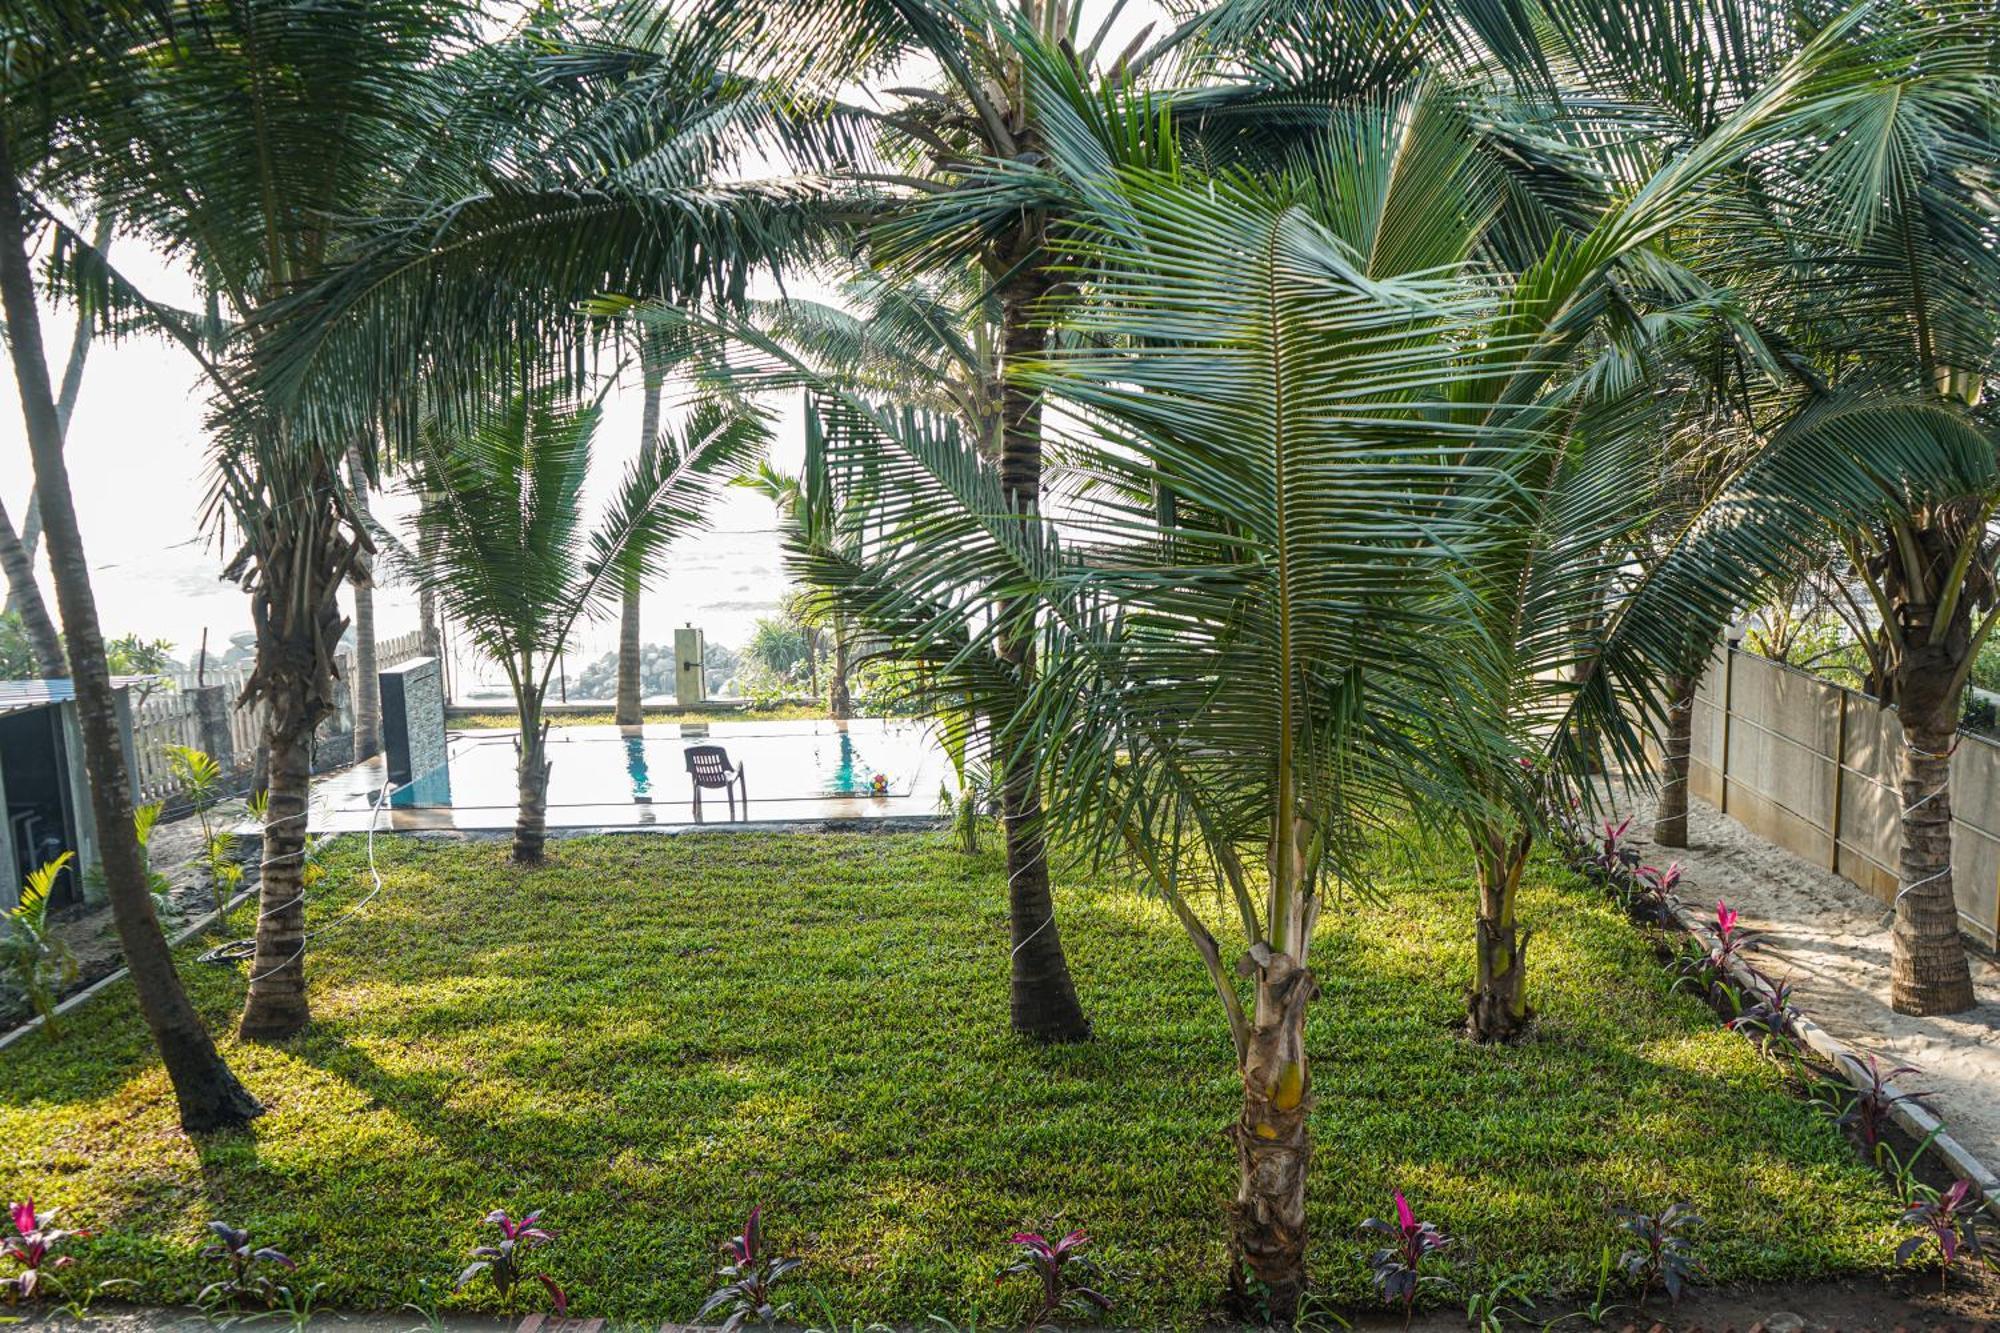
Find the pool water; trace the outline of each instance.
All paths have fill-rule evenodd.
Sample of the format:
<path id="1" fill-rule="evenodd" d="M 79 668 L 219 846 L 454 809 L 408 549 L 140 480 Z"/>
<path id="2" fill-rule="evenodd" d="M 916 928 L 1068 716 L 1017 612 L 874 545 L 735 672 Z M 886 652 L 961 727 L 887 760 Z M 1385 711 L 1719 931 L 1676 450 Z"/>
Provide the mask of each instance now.
<path id="1" fill-rule="evenodd" d="M 712 728 L 653 726 L 634 736 L 611 727 L 552 728 L 549 738 L 549 807 L 691 803 L 692 789 L 684 752 L 691 746 L 719 745 L 743 772 L 749 800 L 756 804 L 851 798 L 908 802 L 912 797 L 932 802 L 945 771 L 942 754 L 924 727 L 911 723 L 870 721 L 847 724 L 718 724 Z M 453 737 L 446 773 L 426 775 L 392 795 L 391 805 L 405 809 L 511 806 L 516 802 L 516 744 L 511 732 L 469 732 Z M 703 808 L 727 809 L 725 792 L 703 791 Z M 879 794 L 873 784 L 878 773 L 887 780 Z"/>

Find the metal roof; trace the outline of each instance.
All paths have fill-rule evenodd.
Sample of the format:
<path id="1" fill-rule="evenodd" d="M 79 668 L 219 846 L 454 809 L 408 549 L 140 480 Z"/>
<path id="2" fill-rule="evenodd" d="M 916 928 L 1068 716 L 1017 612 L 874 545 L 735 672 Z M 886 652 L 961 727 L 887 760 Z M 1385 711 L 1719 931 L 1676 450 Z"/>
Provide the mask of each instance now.
<path id="1" fill-rule="evenodd" d="M 37 680 L 0 681 L 0 715 L 22 710 L 71 701 L 75 698 L 74 682 L 68 679 Z M 115 689 L 153 678 L 141 676 L 117 676 L 111 681 Z"/>

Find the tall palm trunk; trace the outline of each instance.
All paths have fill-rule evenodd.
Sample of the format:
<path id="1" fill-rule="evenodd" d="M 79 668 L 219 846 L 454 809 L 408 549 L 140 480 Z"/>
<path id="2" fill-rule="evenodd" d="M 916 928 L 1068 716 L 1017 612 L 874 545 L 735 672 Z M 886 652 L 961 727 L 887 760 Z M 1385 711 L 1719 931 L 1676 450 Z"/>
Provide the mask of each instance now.
<path id="1" fill-rule="evenodd" d="M 301 488 L 286 505 L 266 506 L 261 514 L 237 514 L 253 535 L 246 538 L 246 561 L 254 554 L 257 574 L 251 588 L 251 612 L 257 635 L 257 659 L 244 697 L 265 702 L 266 806 L 260 888 L 260 911 L 248 991 L 238 1033 L 246 1039 L 275 1040 L 299 1031 L 309 1019 L 304 962 L 306 941 L 304 883 L 313 742 L 318 725 L 335 711 L 336 666 L 333 651 L 345 628 L 338 601 L 339 588 L 353 575 L 365 547 L 346 535 L 336 466 L 327 458 L 308 468 L 318 482 L 286 481 Z"/>
<path id="2" fill-rule="evenodd" d="M 635 576 L 625 582 L 621 609 L 615 721 L 620 726 L 637 726 L 643 722 L 643 705 L 641 599 L 642 588 L 639 580 Z M 642 429 L 642 458 L 650 459 L 657 448 L 660 425 L 663 376 L 649 363 L 643 371 Z"/>
<path id="3" fill-rule="evenodd" d="M 1897 671 L 1898 712 L 1905 733 L 1900 766 L 1901 796 L 1899 878 L 1891 966 L 1891 1005 L 1899 1014 L 1924 1015 L 1961 1012 L 1974 1006 L 1976 999 L 1959 927 L 1953 877 L 1950 762 L 1957 739 L 1958 698 L 1949 687 L 1960 663 L 1946 645 L 1916 647 L 1914 638 Z"/>
<path id="4" fill-rule="evenodd" d="M 65 628 L 102 870 L 125 963 L 130 971 L 141 1010 L 175 1092 L 182 1126 L 191 1133 L 244 1124 L 262 1109 L 228 1069 L 186 995 L 156 915 L 133 822 L 130 785 L 111 682 L 63 454 L 61 434 L 49 381 L 32 281 L 23 206 L 4 126 L 0 126 L 0 310 L 8 323 L 10 347 L 45 526 L 52 577 Z"/>
<path id="5" fill-rule="evenodd" d="M 420 651 L 425 656 L 435 658 L 442 657 L 442 638 L 435 594 L 427 587 L 419 591 L 419 612 L 420 620 L 419 633 Z"/>
<path id="6" fill-rule="evenodd" d="M 852 705 L 849 681 L 850 663 L 847 636 L 844 628 L 837 620 L 831 632 L 833 643 L 833 652 L 828 693 L 830 715 L 835 719 L 849 719 L 852 715 Z"/>
<path id="7" fill-rule="evenodd" d="M 39 495 L 31 490 L 17 534 L 0 507 L 0 568 L 9 583 L 4 610 L 21 614 L 43 678 L 60 678 L 65 672 L 50 615 L 33 574 L 33 563 L 42 529 Z M 94 336 L 95 321 L 79 311 L 56 403 L 59 439 L 66 444 L 67 434 L 80 393 L 83 373 Z M 101 256 L 109 250 L 113 221 L 109 212 L 99 215 L 91 242 Z M 47 626 L 47 642 L 56 649 L 51 656 L 43 656 L 42 626 Z"/>
<path id="8" fill-rule="evenodd" d="M 60 679 L 68 674 L 60 639 L 36 579 L 31 555 L 17 534 L 4 508 L 0 505 L 0 572 L 4 572 L 9 590 L 8 609 L 18 611 L 40 676 L 45 679 Z"/>
<path id="9" fill-rule="evenodd" d="M 1508 1041 L 1520 1035 L 1533 1013 L 1527 1002 L 1525 962 L 1531 932 L 1519 924 L 1516 911 L 1519 886 L 1532 845 L 1532 836 L 1524 831 L 1509 833 L 1491 826 L 1475 830 L 1474 839 L 1479 881 L 1479 899 L 1476 923 L 1476 979 L 1468 1001 L 1468 1030 L 1475 1040 L 1485 1042 Z"/>
<path id="10" fill-rule="evenodd" d="M 1669 681 L 1666 727 L 1662 740 L 1662 779 L 1652 836 L 1657 845 L 1673 848 L 1687 848 L 1688 802 L 1692 723 L 1697 677 L 1692 673 L 1673 676 Z"/>
<path id="11" fill-rule="evenodd" d="M 1008 876 L 1011 937 L 1010 1013 L 1014 1031 L 1040 1041 L 1079 1041 L 1090 1037 L 1090 1024 L 1081 1007 L 1056 927 L 1047 861 L 1035 755 L 1018 748 L 1006 758 L 1000 783 L 1001 813 Z M 1027 515 L 1038 511 L 1041 480 L 1041 396 L 1010 376 L 1003 393 L 1000 474 L 1003 493 L 1011 510 Z M 1046 343 L 1037 307 L 1051 285 L 1044 266 L 1031 260 L 1018 266 L 1002 289 L 1002 368 L 1009 371 L 1041 354 Z M 1034 671 L 1033 629 L 1023 624 L 1004 641 L 1000 653 L 1025 679 Z M 997 610 L 1003 619 L 1022 613 L 1020 606 L 1003 600 Z M 1037 234 L 1025 243 L 1040 248 Z"/>
<path id="12" fill-rule="evenodd" d="M 269 1040 L 287 1037 L 304 1027 L 310 1018 L 304 975 L 305 928 L 304 877 L 312 746 L 317 721 L 300 712 L 294 698 L 271 698 L 264 727 L 268 804 L 264 829 L 259 918 L 255 935 L 251 979 L 238 1034 L 247 1039 Z"/>
<path id="13" fill-rule="evenodd" d="M 381 714 L 379 671 L 373 598 L 372 561 L 365 553 L 358 558 L 351 583 L 354 606 L 353 626 L 355 634 L 355 679 L 352 683 L 354 718 L 354 759 L 359 762 L 380 752 Z M 348 466 L 357 514 L 366 514 L 367 477 L 358 445 L 349 447 Z"/>
<path id="14" fill-rule="evenodd" d="M 539 694 L 525 697 L 519 700 L 520 729 L 517 745 L 517 816 L 512 845 L 512 860 L 517 864 L 530 866 L 541 865 L 545 859 L 547 796 L 550 767 L 546 750 L 548 725 L 542 714 Z"/>
<path id="15" fill-rule="evenodd" d="M 1309 969 L 1295 967 L 1286 955 L 1275 955 L 1258 975 L 1254 1012 L 1240 1066 L 1243 1094 L 1242 1114 L 1233 1129 L 1240 1178 L 1231 1211 L 1231 1276 L 1237 1304 L 1244 1315 L 1259 1314 L 1280 1327 L 1294 1323 L 1306 1283 L 1306 1188 L 1310 1158 L 1310 1076 L 1304 1041 L 1307 1007 L 1318 991 Z M 1264 1309 L 1258 1311 L 1247 1281 L 1256 1282 Z"/>

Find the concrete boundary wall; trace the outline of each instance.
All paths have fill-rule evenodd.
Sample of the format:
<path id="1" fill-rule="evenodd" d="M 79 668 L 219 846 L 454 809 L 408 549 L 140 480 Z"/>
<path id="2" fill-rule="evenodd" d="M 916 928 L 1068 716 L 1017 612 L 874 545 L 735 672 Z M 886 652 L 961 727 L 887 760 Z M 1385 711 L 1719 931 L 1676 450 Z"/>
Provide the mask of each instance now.
<path id="1" fill-rule="evenodd" d="M 1824 681 L 1798 669 L 1732 648 L 1714 657 L 1697 690 L 1690 760 L 1690 790 L 1772 843 L 1835 872 L 1889 904 L 1898 888 L 1900 790 L 1897 777 L 1902 734 L 1894 713 L 1870 696 Z M 2000 744 L 1976 734 L 1962 733 L 1952 764 L 1954 880 L 1962 930 L 1987 947 L 2000 946 Z"/>

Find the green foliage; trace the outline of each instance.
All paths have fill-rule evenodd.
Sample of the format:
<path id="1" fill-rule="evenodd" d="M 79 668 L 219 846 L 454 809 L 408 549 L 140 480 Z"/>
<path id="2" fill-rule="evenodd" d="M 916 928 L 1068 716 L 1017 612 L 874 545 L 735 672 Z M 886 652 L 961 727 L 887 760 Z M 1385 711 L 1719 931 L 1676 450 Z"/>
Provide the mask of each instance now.
<path id="1" fill-rule="evenodd" d="M 166 639 L 147 640 L 135 633 L 108 640 L 104 645 L 109 669 L 114 675 L 144 676 L 161 674 L 173 666 L 172 652 L 174 644 Z"/>
<path id="2" fill-rule="evenodd" d="M 756 670 L 780 683 L 796 686 L 804 681 L 808 665 L 809 645 L 803 626 L 793 616 L 759 617 L 740 654 L 747 668 L 746 677 Z"/>
<path id="3" fill-rule="evenodd" d="M 0 612 L 0 680 L 37 679 L 40 674 L 24 624 L 19 612 Z"/>
<path id="4" fill-rule="evenodd" d="M 210 815 L 225 797 L 227 776 L 216 759 L 196 747 L 168 746 L 166 751 L 171 771 L 180 782 L 202 827 L 202 850 L 204 866 L 213 897 L 214 910 L 220 920 L 228 900 L 244 880 L 244 868 L 235 858 L 236 836 L 230 829 L 215 826 Z"/>
<path id="5" fill-rule="evenodd" d="M 505 845 L 377 841 L 389 892 L 316 941 L 316 1025 L 282 1047 L 222 1041 L 234 1068 L 284 1113 L 190 1151 L 126 986 L 77 1013 L 62 1046 L 0 1052 L 0 1178 L 102 1232 L 81 1276 L 135 1280 L 123 1298 L 184 1303 L 211 1274 L 189 1261 L 218 1212 L 301 1261 L 299 1280 L 342 1308 L 491 1304 L 480 1292 L 444 1296 L 485 1209 L 543 1205 L 563 1239 L 549 1267 L 583 1313 L 645 1323 L 689 1319 L 711 1285 L 716 1244 L 759 1202 L 836 1309 L 905 1326 L 935 1315 L 988 1325 L 1019 1313 L 992 1284 L 1010 1232 L 1086 1226 L 1120 1281 L 1120 1319 L 1140 1327 L 1198 1324 L 1217 1306 L 1233 1162 L 1215 1147 L 1241 1100 L 1210 985 L 1163 904 L 1113 887 L 1063 880 L 1064 937 L 1099 1035 L 1086 1046 L 1041 1049 L 1008 1036 L 1001 857 L 965 858 L 948 834 L 586 839 L 555 843 L 548 870 L 527 876 L 505 866 Z M 1323 917 L 1316 948 L 1331 995 L 1307 1033 L 1318 1073 L 1310 1220 L 1316 1280 L 1330 1302 L 1367 1300 L 1366 1246 L 1351 1231 L 1397 1187 L 1421 1194 L 1429 1218 L 1478 1244 L 1480 1286 L 1516 1272 L 1586 1293 L 1604 1246 L 1620 1244 L 1605 1204 L 1685 1197 L 1710 1221 L 1701 1250 L 1718 1283 L 1881 1270 L 1898 1240 L 1893 1199 L 1828 1122 L 1785 1092 L 1781 1071 L 1691 999 L 1670 994 L 1649 945 L 1598 892 L 1536 867 L 1524 892 L 1544 964 L 1538 1037 L 1519 1046 L 1474 1050 L 1454 1031 L 1472 965 L 1463 901 L 1436 891 L 1462 868 L 1420 853 L 1381 868 L 1381 904 Z M 337 844 L 309 923 L 335 921 L 369 888 L 358 841 Z M 213 1031 L 224 1032 L 243 998 L 240 972 L 189 967 L 188 986 Z"/>
<path id="6" fill-rule="evenodd" d="M 105 646 L 109 670 L 115 675 L 156 675 L 172 667 L 172 642 L 165 640 L 147 640 L 133 633 L 107 640 Z M 19 612 L 0 612 L 0 680 L 31 679 L 40 675 Z"/>
<path id="7" fill-rule="evenodd" d="M 156 801 L 136 806 L 133 814 L 135 834 L 145 871 L 149 891 L 153 899 L 156 911 L 164 916 L 171 908 L 171 881 L 153 866 L 151 858 L 151 840 L 164 809 L 163 803 Z"/>
<path id="8" fill-rule="evenodd" d="M 66 851 L 29 874 L 19 893 L 16 905 L 0 916 L 0 962 L 13 986 L 23 994 L 31 1010 L 42 1018 L 44 1036 L 53 1043 L 62 1035 L 56 1013 L 57 989 L 74 980 L 77 974 L 75 959 L 65 943 L 51 932 L 48 921 L 50 900 L 57 877 L 74 861 L 74 853 Z"/>

